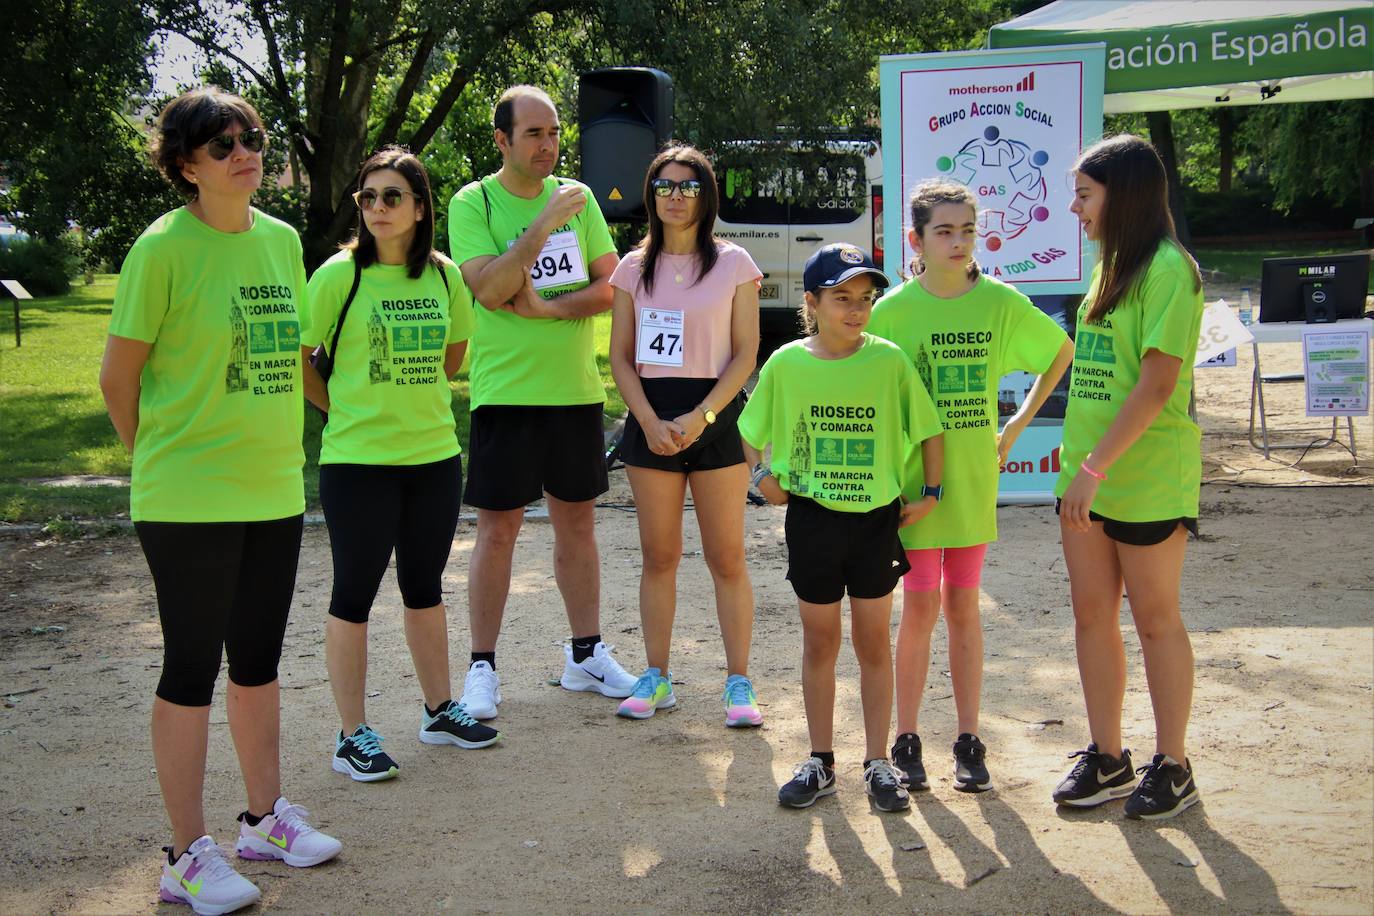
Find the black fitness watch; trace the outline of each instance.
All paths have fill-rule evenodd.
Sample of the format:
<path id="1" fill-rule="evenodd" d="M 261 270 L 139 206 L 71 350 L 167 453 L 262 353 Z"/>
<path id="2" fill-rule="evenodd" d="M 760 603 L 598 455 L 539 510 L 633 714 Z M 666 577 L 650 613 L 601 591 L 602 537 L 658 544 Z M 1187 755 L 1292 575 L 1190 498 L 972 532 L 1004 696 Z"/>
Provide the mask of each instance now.
<path id="1" fill-rule="evenodd" d="M 932 497 L 939 503 L 942 498 L 943 489 L 942 485 L 938 485 L 932 486 L 928 485 L 924 485 L 921 492 L 922 498 L 928 497 Z"/>

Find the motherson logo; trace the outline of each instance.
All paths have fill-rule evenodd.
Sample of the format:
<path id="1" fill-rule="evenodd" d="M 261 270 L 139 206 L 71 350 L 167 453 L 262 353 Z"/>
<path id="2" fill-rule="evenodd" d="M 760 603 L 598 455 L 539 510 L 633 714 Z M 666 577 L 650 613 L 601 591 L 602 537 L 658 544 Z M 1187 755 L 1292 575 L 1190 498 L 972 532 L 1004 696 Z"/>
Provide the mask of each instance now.
<path id="1" fill-rule="evenodd" d="M 1010 92 L 1024 92 L 1035 91 L 1035 73 L 1032 71 L 1015 84 L 987 85 L 971 85 L 949 88 L 949 95 L 955 96 Z"/>

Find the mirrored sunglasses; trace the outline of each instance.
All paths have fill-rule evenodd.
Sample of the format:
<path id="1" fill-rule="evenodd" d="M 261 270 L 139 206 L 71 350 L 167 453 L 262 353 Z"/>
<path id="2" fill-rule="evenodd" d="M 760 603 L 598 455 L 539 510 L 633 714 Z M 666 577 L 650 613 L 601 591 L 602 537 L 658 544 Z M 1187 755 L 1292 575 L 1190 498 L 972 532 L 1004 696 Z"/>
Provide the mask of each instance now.
<path id="1" fill-rule="evenodd" d="M 674 190 L 679 190 L 685 199 L 697 198 L 701 192 L 702 182 L 696 179 L 686 179 L 679 182 L 664 178 L 656 178 L 651 181 L 650 185 L 656 197 L 667 198 L 671 196 Z"/>

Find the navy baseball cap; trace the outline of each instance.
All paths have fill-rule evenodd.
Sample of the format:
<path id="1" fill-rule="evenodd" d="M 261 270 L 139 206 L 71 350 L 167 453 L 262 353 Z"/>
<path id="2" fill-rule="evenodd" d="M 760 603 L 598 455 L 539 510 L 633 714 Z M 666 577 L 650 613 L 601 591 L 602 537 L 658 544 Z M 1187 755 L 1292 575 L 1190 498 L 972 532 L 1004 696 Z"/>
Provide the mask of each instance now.
<path id="1" fill-rule="evenodd" d="M 853 245 L 845 243 L 832 243 L 821 248 L 809 257 L 804 266 L 803 285 L 805 291 L 812 292 L 820 288 L 834 287 L 862 274 L 870 275 L 878 288 L 886 288 L 889 284 L 887 277 L 875 264 L 867 252 Z"/>

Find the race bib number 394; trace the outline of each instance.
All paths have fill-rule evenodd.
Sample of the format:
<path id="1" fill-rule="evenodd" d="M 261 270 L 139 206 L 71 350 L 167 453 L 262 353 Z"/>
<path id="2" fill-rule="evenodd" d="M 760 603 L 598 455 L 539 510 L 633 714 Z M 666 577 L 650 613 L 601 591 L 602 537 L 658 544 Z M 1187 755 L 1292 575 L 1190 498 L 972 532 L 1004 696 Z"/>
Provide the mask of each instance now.
<path id="1" fill-rule="evenodd" d="M 680 310 L 652 309 L 638 309 L 637 348 L 637 363 L 681 367 L 684 361 L 684 313 Z"/>
<path id="2" fill-rule="evenodd" d="M 576 233 L 570 229 L 550 234 L 531 270 L 532 283 L 536 290 L 587 282 L 588 277 L 585 264 Z"/>

